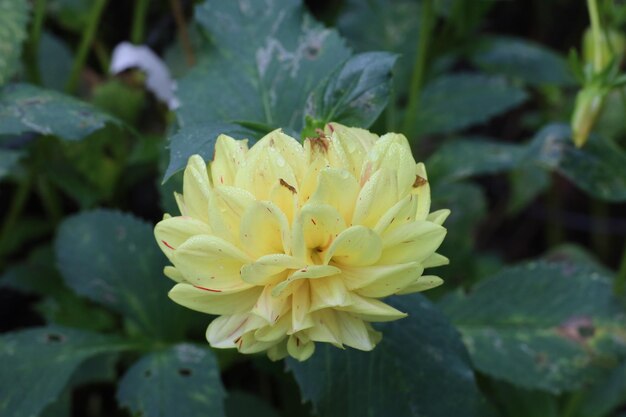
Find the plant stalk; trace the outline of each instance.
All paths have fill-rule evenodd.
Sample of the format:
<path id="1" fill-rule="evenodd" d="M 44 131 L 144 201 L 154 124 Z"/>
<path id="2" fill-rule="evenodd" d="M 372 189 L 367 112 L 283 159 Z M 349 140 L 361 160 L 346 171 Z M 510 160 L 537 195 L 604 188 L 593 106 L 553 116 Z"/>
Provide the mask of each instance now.
<path id="1" fill-rule="evenodd" d="M 39 69 L 38 55 L 44 19 L 45 19 L 46 4 L 46 0 L 35 0 L 34 5 L 33 19 L 31 29 L 28 45 L 26 51 L 26 68 L 30 81 L 35 84 L 41 84 L 41 75 Z"/>
<path id="2" fill-rule="evenodd" d="M 144 42 L 145 25 L 146 17 L 148 9 L 149 0 L 135 0 L 135 6 L 133 16 L 133 22 L 131 35 L 131 39 L 132 43 L 136 44 L 140 44 Z"/>
<path id="3" fill-rule="evenodd" d="M 170 5 L 176 24 L 178 31 L 178 35 L 187 65 L 190 67 L 195 64 L 195 56 L 185 21 L 184 13 L 181 5 L 180 0 L 170 0 Z"/>
<path id="4" fill-rule="evenodd" d="M 432 31 L 434 26 L 434 0 L 424 0 L 420 9 L 420 26 L 416 57 L 411 78 L 410 89 L 410 93 L 402 131 L 407 135 L 413 135 L 418 112 L 420 95 L 423 86 L 427 64 L 428 50 L 428 46 L 431 42 Z"/>
<path id="5" fill-rule="evenodd" d="M 80 75 L 85 64 L 88 53 L 91 47 L 103 12 L 108 0 L 95 0 L 91 10 L 86 30 L 83 33 L 81 40 L 66 86 L 66 91 L 69 93 L 74 93 L 78 85 Z"/>

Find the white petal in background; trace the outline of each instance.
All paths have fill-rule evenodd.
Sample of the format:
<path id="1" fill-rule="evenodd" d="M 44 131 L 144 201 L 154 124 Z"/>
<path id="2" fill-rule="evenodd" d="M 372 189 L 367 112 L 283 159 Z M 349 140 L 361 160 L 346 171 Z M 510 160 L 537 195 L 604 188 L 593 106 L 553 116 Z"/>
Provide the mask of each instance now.
<path id="1" fill-rule="evenodd" d="M 162 60 L 149 48 L 143 45 L 137 46 L 127 42 L 122 42 L 114 48 L 110 69 L 110 73 L 117 74 L 131 68 L 139 68 L 147 74 L 146 88 L 154 94 L 160 100 L 167 104 L 170 109 L 173 110 L 179 107 L 180 103 L 178 99 L 175 95 L 176 89 L 176 83 L 171 77 L 169 70 Z"/>

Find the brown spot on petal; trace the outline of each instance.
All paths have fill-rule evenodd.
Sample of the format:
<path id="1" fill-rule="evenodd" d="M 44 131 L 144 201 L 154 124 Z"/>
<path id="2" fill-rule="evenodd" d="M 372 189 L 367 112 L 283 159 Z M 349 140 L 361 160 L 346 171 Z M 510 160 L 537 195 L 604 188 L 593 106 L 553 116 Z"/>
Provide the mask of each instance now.
<path id="1" fill-rule="evenodd" d="M 296 194 L 297 192 L 295 188 L 284 180 L 285 179 L 280 178 L 279 181 L 281 186 L 286 187 L 291 193 Z"/>
<path id="2" fill-rule="evenodd" d="M 417 188 L 422 186 L 428 183 L 428 181 L 424 178 L 417 174 L 415 180 L 413 184 L 413 188 Z"/>

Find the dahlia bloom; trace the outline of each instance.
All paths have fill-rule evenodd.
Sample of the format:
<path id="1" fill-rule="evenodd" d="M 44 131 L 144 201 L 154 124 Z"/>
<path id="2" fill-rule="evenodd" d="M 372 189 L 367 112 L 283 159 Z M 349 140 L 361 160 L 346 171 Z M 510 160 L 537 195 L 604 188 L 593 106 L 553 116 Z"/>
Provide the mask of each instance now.
<path id="1" fill-rule="evenodd" d="M 332 123 L 316 138 L 306 139 L 303 145 L 280 130 L 272 131 L 249 149 L 246 140 L 235 140 L 222 134 L 217 140 L 214 159 L 208 166 L 198 154 L 191 157 L 184 173 L 183 193 L 175 195 L 182 216 L 166 216 L 155 228 L 156 241 L 173 265 L 165 268 L 165 274 L 177 283 L 168 294 L 172 300 L 191 309 L 219 316 L 209 324 L 206 335 L 211 345 L 217 348 L 236 348 L 243 353 L 265 352 L 274 360 L 290 355 L 301 361 L 313 355 L 316 341 L 368 351 L 382 338 L 370 323 L 397 320 L 407 315 L 381 301 L 384 297 L 426 290 L 443 283 L 439 277 L 423 274 L 424 269 L 446 264 L 448 259 L 436 252 L 447 231 L 442 225 L 450 210 L 430 211 L 430 192 L 424 165 L 415 162 L 406 138 L 402 135 L 390 133 L 380 137 L 365 130 Z"/>

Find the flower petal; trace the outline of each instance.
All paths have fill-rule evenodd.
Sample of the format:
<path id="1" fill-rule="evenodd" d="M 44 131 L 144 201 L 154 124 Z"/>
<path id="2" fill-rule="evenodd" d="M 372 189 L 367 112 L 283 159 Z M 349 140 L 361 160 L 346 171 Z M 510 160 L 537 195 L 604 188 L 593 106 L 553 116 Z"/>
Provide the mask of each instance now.
<path id="1" fill-rule="evenodd" d="M 169 217 L 156 224 L 154 231 L 155 237 L 159 246 L 165 255 L 171 260 L 176 249 L 191 237 L 197 235 L 208 235 L 212 233 L 211 229 L 206 223 L 191 217 L 181 216 L 176 217 Z"/>
<path id="2" fill-rule="evenodd" d="M 301 210 L 299 215 L 294 222 L 292 230 L 292 255 L 309 263 L 313 263 L 312 254 L 317 256 L 327 248 L 341 231 L 345 229 L 345 223 L 341 215 L 334 207 L 329 205 L 308 203 Z"/>
<path id="3" fill-rule="evenodd" d="M 249 205 L 246 210 L 241 219 L 240 232 L 240 241 L 243 249 L 245 250 L 254 258 L 260 257 L 264 255 L 289 252 L 290 242 L 290 230 L 285 216 L 279 208 L 272 203 L 267 201 L 261 202 L 257 201 Z"/>
<path id="4" fill-rule="evenodd" d="M 409 283 L 419 277 L 423 271 L 422 265 L 416 261 L 402 264 L 380 265 L 361 267 L 342 267 L 342 272 L 341 276 L 347 288 L 352 291 L 374 284 L 378 281 L 387 282 L 404 282 Z"/>
<path id="5" fill-rule="evenodd" d="M 327 342 L 341 348 L 343 347 L 341 340 L 341 330 L 338 321 L 336 317 L 337 313 L 334 309 L 325 309 L 311 313 L 311 316 L 314 322 L 314 326 L 306 330 L 307 334 L 311 340 L 321 342 Z"/>
<path id="6" fill-rule="evenodd" d="M 351 173 L 354 178 L 358 178 L 361 172 L 361 168 L 368 151 L 375 143 L 378 139 L 378 136 L 364 129 L 347 127 L 337 123 L 329 123 L 324 131 L 329 135 L 328 148 L 328 159 L 332 167 L 347 169 Z"/>
<path id="7" fill-rule="evenodd" d="M 309 280 L 305 280 L 297 285 L 292 294 L 292 306 L 291 310 L 292 314 L 292 324 L 290 333 L 294 333 L 304 329 L 312 327 L 314 324 L 310 315 L 311 299 Z"/>
<path id="8" fill-rule="evenodd" d="M 217 186 L 209 203 L 209 223 L 215 235 L 236 245 L 239 245 L 239 237 L 241 218 L 248 207 L 255 202 L 254 196 L 247 191 L 233 187 L 227 186 Z"/>
<path id="9" fill-rule="evenodd" d="M 420 262 L 432 255 L 441 244 L 447 232 L 445 228 L 437 224 L 426 221 L 417 221 L 394 230 L 383 236 L 383 252 L 379 262 L 381 264 L 392 264 L 409 262 L 414 261 Z"/>
<path id="10" fill-rule="evenodd" d="M 215 147 L 215 154 L 214 159 L 210 166 L 213 184 L 218 185 L 233 185 L 237 171 L 243 163 L 248 149 L 247 140 L 236 140 L 224 134 L 218 136 Z"/>
<path id="11" fill-rule="evenodd" d="M 427 276 L 422 276 L 414 283 L 401 290 L 396 294 L 407 294 L 424 291 L 436 287 L 440 285 L 444 282 L 441 278 L 436 276 L 429 275 Z"/>
<path id="12" fill-rule="evenodd" d="M 438 253 L 433 253 L 432 255 L 427 258 L 423 261 L 422 262 L 423 267 L 426 268 L 438 267 L 439 266 L 448 265 L 450 262 L 448 258 Z"/>
<path id="13" fill-rule="evenodd" d="M 381 255 L 382 251 L 382 241 L 376 233 L 367 227 L 357 225 L 342 231 L 324 253 L 323 263 L 327 264 L 332 258 L 332 262 L 340 265 L 359 266 L 371 265 L 377 262 Z"/>
<path id="14" fill-rule="evenodd" d="M 255 303 L 261 292 L 261 288 L 252 288 L 241 291 L 233 292 L 217 292 L 204 290 L 187 283 L 179 283 L 172 288 L 168 294 L 171 299 L 177 303 L 190 309 L 204 313 L 217 315 L 228 314 L 235 314 L 249 311 Z"/>
<path id="15" fill-rule="evenodd" d="M 325 168 L 320 172 L 316 190 L 312 195 L 309 201 L 313 203 L 330 205 L 338 209 L 346 224 L 350 223 L 353 216 L 356 200 L 360 190 L 357 180 L 347 171 L 343 169 L 329 168 Z"/>
<path id="16" fill-rule="evenodd" d="M 274 325 L 281 316 L 284 316 L 286 309 L 290 307 L 288 296 L 281 296 L 277 297 L 272 295 L 274 284 L 270 284 L 264 287 L 251 312 L 264 319 L 271 325 Z"/>
<path id="17" fill-rule="evenodd" d="M 208 203 L 211 192 L 211 185 L 209 181 L 208 173 L 206 164 L 200 155 L 192 155 L 189 159 L 184 172 L 183 187 L 183 196 L 184 206 L 178 206 L 184 216 L 189 216 L 204 222 L 208 222 Z"/>
<path id="18" fill-rule="evenodd" d="M 415 215 L 417 210 L 417 199 L 414 195 L 410 194 L 399 201 L 387 211 L 385 213 L 378 221 L 373 229 L 378 234 L 382 236 L 396 228 L 401 227 L 416 220 L 415 219 Z"/>
<path id="19" fill-rule="evenodd" d="M 194 285 L 200 286 L 214 290 L 224 291 L 249 288 L 251 285 L 243 281 L 240 276 L 240 269 L 244 264 L 249 262 L 249 258 L 236 247 L 224 240 L 214 236 L 199 235 L 189 239 L 174 252 L 173 261 L 176 267 L 183 275 L 186 281 Z"/>
<path id="20" fill-rule="evenodd" d="M 299 361 L 304 361 L 311 357 L 314 352 L 315 348 L 315 344 L 313 341 L 309 340 L 307 336 L 299 333 L 290 336 L 287 343 L 287 348 L 289 355 L 293 357 Z"/>
<path id="21" fill-rule="evenodd" d="M 301 269 L 307 265 L 297 258 L 283 254 L 273 254 L 260 257 L 256 261 L 244 265 L 241 269 L 241 279 L 253 285 L 266 285 L 273 282 L 287 278 L 285 271 L 289 269 Z"/>
<path id="22" fill-rule="evenodd" d="M 211 322 L 206 331 L 206 337 L 211 346 L 215 348 L 232 348 L 237 347 L 235 341 L 247 332 L 261 327 L 264 323 L 263 319 L 257 317 L 248 313 L 243 314 L 223 315 L 218 317 Z"/>
<path id="23" fill-rule="evenodd" d="M 382 168 L 372 175 L 362 188 L 357 199 L 352 222 L 353 226 L 358 224 L 373 228 L 386 211 L 398 202 L 398 191 L 397 178 L 393 171 Z"/>
<path id="24" fill-rule="evenodd" d="M 400 311 L 379 300 L 372 298 L 359 296 L 359 295 L 353 293 L 349 295 L 351 303 L 347 306 L 337 307 L 337 310 L 348 312 L 359 317 L 360 318 L 369 322 L 380 322 L 391 321 L 403 318 L 407 316 L 407 314 Z"/>
<path id="25" fill-rule="evenodd" d="M 311 302 L 310 311 L 314 311 L 326 308 L 333 307 L 343 306 L 349 303 L 349 294 L 340 276 L 330 276 L 309 281 L 311 292 Z"/>
<path id="26" fill-rule="evenodd" d="M 430 211 L 431 202 L 430 187 L 427 177 L 426 170 L 424 164 L 420 162 L 416 166 L 416 175 L 411 193 L 417 196 L 418 202 L 415 219 L 417 220 L 422 220 L 426 219 Z"/>
<path id="27" fill-rule="evenodd" d="M 395 294 L 409 285 L 415 282 L 423 273 L 423 268 L 419 262 L 415 262 L 413 263 L 405 264 L 405 268 L 398 267 L 403 264 L 390 266 L 392 267 L 396 267 L 396 274 L 388 274 L 384 276 L 380 276 L 371 283 L 354 291 L 359 295 L 367 297 L 380 298 Z"/>
<path id="28" fill-rule="evenodd" d="M 337 312 L 336 316 L 340 328 L 342 344 L 364 351 L 369 351 L 373 349 L 376 343 L 362 319 L 357 318 L 348 313 L 342 312 Z"/>
<path id="29" fill-rule="evenodd" d="M 276 285 L 272 292 L 272 295 L 279 296 L 293 283 L 299 280 L 306 279 L 316 279 L 339 274 L 342 270 L 332 265 L 308 265 L 294 272 L 285 280 Z M 291 290 L 295 292 L 295 289 Z"/>

